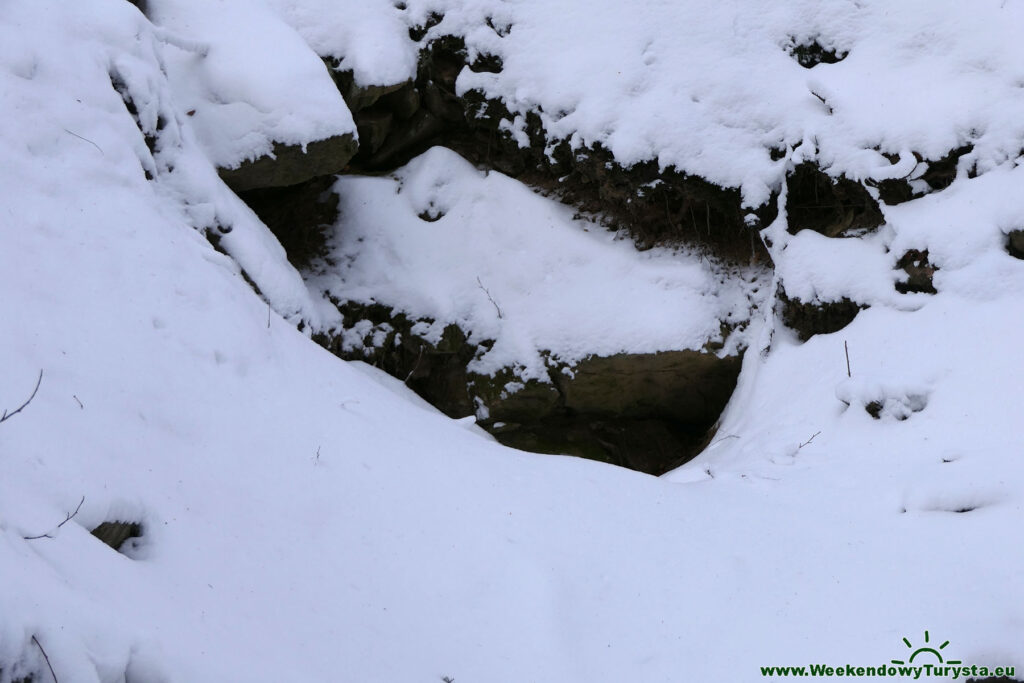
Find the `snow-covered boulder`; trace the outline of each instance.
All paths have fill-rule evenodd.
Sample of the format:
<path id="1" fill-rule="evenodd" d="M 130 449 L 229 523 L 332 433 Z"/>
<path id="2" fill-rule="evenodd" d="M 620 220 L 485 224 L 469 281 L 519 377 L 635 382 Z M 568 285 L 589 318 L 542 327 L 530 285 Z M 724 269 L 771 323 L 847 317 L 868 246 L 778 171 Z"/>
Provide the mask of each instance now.
<path id="1" fill-rule="evenodd" d="M 322 60 L 281 16 L 261 0 L 228 0 L 212 3 L 183 0 L 147 0 L 146 15 L 169 36 L 181 37 L 175 43 L 188 49 L 169 50 L 165 62 L 177 99 L 189 112 L 193 126 L 211 162 L 220 169 L 222 178 L 236 191 L 294 185 L 321 175 L 340 172 L 357 150 L 356 129 L 350 113 Z"/>

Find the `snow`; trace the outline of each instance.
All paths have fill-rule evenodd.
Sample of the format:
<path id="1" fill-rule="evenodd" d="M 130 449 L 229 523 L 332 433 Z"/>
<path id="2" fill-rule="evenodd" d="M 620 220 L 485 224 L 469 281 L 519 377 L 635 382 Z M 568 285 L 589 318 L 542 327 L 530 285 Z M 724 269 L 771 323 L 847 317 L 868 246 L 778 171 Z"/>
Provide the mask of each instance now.
<path id="1" fill-rule="evenodd" d="M 362 86 L 379 85 L 394 85 L 414 78 L 417 64 L 417 46 L 408 37 L 409 24 L 401 12 L 391 0 L 364 0 L 339 3 L 334 0 L 269 0 L 269 2 L 318 55 L 340 59 L 339 69 L 352 71 L 357 84 Z"/>
<path id="2" fill-rule="evenodd" d="M 342 201 L 327 260 L 308 281 L 311 287 L 340 300 L 383 303 L 414 318 L 433 320 L 420 335 L 437 343 L 446 324 L 458 324 L 473 344 L 492 339 L 495 345 L 474 360 L 469 369 L 486 374 L 514 366 L 523 378 L 549 381 L 544 354 L 572 365 L 587 356 L 702 348 L 710 342 L 723 342 L 720 320 L 742 328 L 765 297 L 757 294 L 759 280 L 767 288 L 766 273 L 753 269 L 746 271 L 717 266 L 697 254 L 662 248 L 639 252 L 629 239 L 586 219 L 573 220 L 573 209 L 538 195 L 503 174 L 481 172 L 450 150 L 435 147 L 389 177 L 341 177 L 334 188 Z M 734 354 L 746 343 L 742 332 L 732 335 L 721 352 Z"/>
<path id="3" fill-rule="evenodd" d="M 884 211 L 887 225 L 862 240 L 787 234 L 784 213 L 767 231 L 784 287 L 872 303 L 844 330 L 800 343 L 764 308 L 751 321 L 741 379 L 713 443 L 695 461 L 660 479 L 588 461 L 515 452 L 432 410 L 372 369 L 338 361 L 295 329 L 335 324 L 258 219 L 220 183 L 187 95 L 172 83 L 180 44 L 235 45 L 250 25 L 240 18 L 233 36 L 174 27 L 171 41 L 124 1 L 0 3 L 0 293 L 0 410 L 20 406 L 45 371 L 33 402 L 0 428 L 0 681 L 29 674 L 48 681 L 43 647 L 61 683 L 85 681 L 496 681 L 754 681 L 762 664 L 887 663 L 927 629 L 964 662 L 1023 667 L 1022 511 L 1020 321 L 1024 316 L 1024 265 L 1004 252 L 1005 233 L 1023 226 L 1022 167 L 998 157 L 1020 148 L 1019 64 L 1011 37 L 1020 23 L 1020 3 L 782 3 L 752 14 L 753 3 L 570 4 L 465 2 L 465 13 L 491 11 L 514 28 L 492 47 L 506 59 L 506 72 L 487 86 L 518 93 L 514 101 L 574 104 L 563 130 L 608 140 L 622 158 L 651 151 L 743 184 L 752 202 L 781 177 L 758 150 L 763 141 L 817 136 L 822 157 L 853 173 L 867 144 L 942 153 L 974 128 L 979 178 L 960 177 L 946 190 Z M 346 224 L 383 250 L 357 253 L 382 269 L 359 282 L 494 333 L 522 334 L 522 349 L 575 347 L 554 318 L 566 309 L 560 289 L 601 293 L 578 298 L 580 339 L 617 348 L 652 348 L 671 335 L 699 345 L 708 333 L 696 316 L 732 310 L 739 298 L 690 255 L 635 249 L 497 173 L 483 174 L 437 149 L 392 177 L 339 179 Z M 852 50 L 847 61 L 809 73 L 838 94 L 830 118 L 802 93 L 808 74 L 775 48 L 788 33 L 828 32 Z M 907 248 L 929 249 L 938 295 L 894 295 L 895 262 Z M 121 556 L 87 533 L 98 522 L 126 515 L 145 525 L 139 547 Z M 650 35 L 656 67 L 646 82 L 656 107 L 632 109 L 614 95 L 637 86 L 643 40 Z M 527 50 L 572 22 L 580 43 L 551 42 L 590 70 Z M 161 132 L 153 154 L 109 79 L 112 66 L 125 79 L 147 133 Z M 528 275 L 549 272 L 555 284 L 517 289 L 513 273 L 479 246 L 484 240 Z M 413 293 L 385 256 L 416 273 L 444 257 Z M 869 80 L 887 105 L 854 101 L 852 85 Z M 510 316 L 499 320 L 475 283 L 478 275 Z M 635 337 L 611 335 L 616 314 L 645 330 Z M 621 62 L 622 85 L 587 88 Z M 433 224 L 414 217 L 431 202 L 447 214 Z M 271 23 L 269 10 L 253 3 L 253 32 Z M 893 401 L 876 421 L 861 406 L 877 399 Z M 700 84 L 705 97 L 665 119 Z M 229 225 L 217 253 L 203 235 Z M 312 140 L 318 111 L 294 130 Z M 448 5 L 410 2 L 411 21 L 431 7 Z M 911 396 L 923 397 L 923 410 L 899 410 Z M 262 300 L 240 276 L 243 269 L 260 286 Z M 558 64 L 526 78 L 526 65 Z"/>
<path id="4" fill-rule="evenodd" d="M 762 204 L 780 187 L 787 162 L 770 160 L 767 149 L 801 146 L 800 157 L 816 160 L 833 175 L 885 178 L 889 164 L 876 150 L 898 153 L 912 150 L 934 159 L 969 141 L 975 145 L 975 161 L 986 170 L 1018 154 L 1024 135 L 1024 97 L 1018 29 L 1024 19 L 1024 5 L 996 0 L 973 3 L 969 12 L 954 2 L 861 0 L 804 0 L 766 4 L 755 0 L 720 1 L 583 3 L 572 0 L 524 0 L 518 3 L 437 1 L 410 4 L 442 8 L 446 20 L 431 30 L 431 36 L 466 32 L 469 50 L 501 56 L 504 68 L 500 74 L 462 72 L 459 90 L 479 89 L 503 100 L 512 112 L 538 111 L 549 137 L 584 145 L 603 144 L 625 165 L 652 158 L 725 186 L 740 187 L 749 206 Z M 794 42 L 815 40 L 850 51 L 845 61 L 803 69 L 785 50 Z M 489 12 L 511 28 L 502 34 L 482 27 Z"/>

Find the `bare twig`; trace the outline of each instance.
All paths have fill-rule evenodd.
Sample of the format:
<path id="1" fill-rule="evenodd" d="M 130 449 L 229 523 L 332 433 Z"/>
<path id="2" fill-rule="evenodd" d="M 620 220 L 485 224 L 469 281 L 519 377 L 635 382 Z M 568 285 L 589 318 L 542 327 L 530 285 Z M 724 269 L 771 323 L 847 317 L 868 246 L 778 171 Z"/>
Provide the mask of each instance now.
<path id="1" fill-rule="evenodd" d="M 816 436 L 820 435 L 821 431 L 819 430 L 806 441 L 798 446 L 798 450 L 810 444 L 816 437 Z"/>
<path id="2" fill-rule="evenodd" d="M 67 514 L 64 520 L 57 525 L 54 529 L 59 529 L 76 516 L 79 512 L 83 504 L 84 504 L 85 496 L 83 495 L 78 505 L 73 512 Z M 35 540 L 43 538 L 55 538 L 49 533 L 39 535 L 22 537 L 25 540 Z"/>
<path id="3" fill-rule="evenodd" d="M 36 645 L 42 654 L 46 662 L 55 683 L 59 683 L 59 680 L 56 675 L 53 668 L 48 656 L 45 650 L 35 635 L 33 635 L 31 639 Z"/>
<path id="4" fill-rule="evenodd" d="M 810 90 L 810 93 L 816 98 L 821 101 L 826 108 L 829 115 L 833 114 L 833 110 L 832 106 L 828 103 L 827 99 L 813 90 Z"/>
<path id="5" fill-rule="evenodd" d="M 739 436 L 730 434 L 723 437 L 714 441 L 709 445 L 713 445 L 726 440 L 729 439 L 734 438 L 738 439 L 742 437 Z"/>
<path id="6" fill-rule="evenodd" d="M 318 444 L 318 447 L 316 451 L 315 460 L 315 464 L 319 464 L 320 458 L 321 445 L 320 447 Z"/>
<path id="7" fill-rule="evenodd" d="M 846 356 L 846 361 L 848 374 L 848 378 L 852 378 L 852 372 L 851 374 L 848 346 L 847 342 L 844 339 L 844 348 Z"/>
<path id="8" fill-rule="evenodd" d="M 424 349 L 425 347 L 421 344 L 417 360 L 413 367 L 408 374 L 404 381 L 405 385 L 410 380 L 418 368 L 423 355 Z"/>
<path id="9" fill-rule="evenodd" d="M 271 307 L 269 303 L 268 302 L 267 309 L 268 313 L 267 314 L 267 328 L 270 329 L 271 325 Z"/>
<path id="10" fill-rule="evenodd" d="M 43 370 L 41 369 L 35 386 L 31 394 L 25 402 L 12 412 L 4 411 L 2 415 L 0 415 L 0 423 L 1 423 L 20 413 L 23 409 L 29 405 L 36 395 L 40 386 L 43 375 Z"/>
<path id="11" fill-rule="evenodd" d="M 497 312 L 499 320 L 503 318 L 503 313 L 502 311 L 491 295 L 488 289 L 483 285 L 479 276 L 476 278 L 480 288 L 483 290 L 487 297 L 495 308 Z"/>
<path id="12" fill-rule="evenodd" d="M 80 400 L 77 396 L 78 395 L 73 395 L 73 397 L 80 407 L 80 409 L 84 409 L 84 406 Z"/>
<path id="13" fill-rule="evenodd" d="M 103 157 L 105 154 L 101 148 L 94 142 L 65 128 L 63 130 L 67 133 L 94 146 L 101 154 Z"/>

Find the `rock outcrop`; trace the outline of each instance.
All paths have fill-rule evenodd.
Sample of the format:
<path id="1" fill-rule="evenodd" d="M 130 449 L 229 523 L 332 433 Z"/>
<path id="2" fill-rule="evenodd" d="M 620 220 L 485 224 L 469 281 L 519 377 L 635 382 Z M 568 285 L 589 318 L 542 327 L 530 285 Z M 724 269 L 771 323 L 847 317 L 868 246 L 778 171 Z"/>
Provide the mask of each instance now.
<path id="1" fill-rule="evenodd" d="M 801 341 L 806 341 L 815 335 L 833 333 L 846 327 L 866 305 L 857 303 L 845 297 L 835 301 L 804 301 L 798 298 L 788 296 L 781 283 L 778 290 L 779 313 L 785 325 L 796 332 Z"/>
<path id="2" fill-rule="evenodd" d="M 354 135 L 344 134 L 308 143 L 304 146 L 275 143 L 272 153 L 250 160 L 243 161 L 238 167 L 218 169 L 221 177 L 236 193 L 259 189 L 287 187 L 303 183 L 317 177 L 341 172 L 359 149 Z"/>
<path id="3" fill-rule="evenodd" d="M 346 330 L 316 336 L 317 340 L 341 358 L 366 361 L 399 378 L 422 397 L 452 417 L 477 416 L 478 423 L 506 445 L 535 452 L 575 455 L 658 475 L 679 466 L 697 454 L 736 386 L 741 362 L 738 356 L 720 358 L 710 350 L 592 356 L 572 366 L 550 361 L 548 381 L 520 381 L 510 368 L 489 376 L 469 371 L 470 361 L 491 342 L 472 345 L 458 325 L 447 325 L 440 341 L 433 345 L 412 333 L 416 321 L 383 306 L 342 303 L 340 309 L 346 317 Z"/>

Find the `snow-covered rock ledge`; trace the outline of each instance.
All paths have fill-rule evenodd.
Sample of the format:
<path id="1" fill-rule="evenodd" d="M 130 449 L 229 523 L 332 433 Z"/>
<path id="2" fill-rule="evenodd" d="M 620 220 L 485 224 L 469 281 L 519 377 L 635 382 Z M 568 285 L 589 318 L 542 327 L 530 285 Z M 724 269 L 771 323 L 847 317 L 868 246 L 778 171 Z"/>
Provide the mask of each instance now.
<path id="1" fill-rule="evenodd" d="M 573 215 L 572 209 L 537 194 L 503 174 L 478 170 L 450 150 L 436 147 L 388 177 L 341 177 L 335 186 L 341 216 L 328 237 L 325 257 L 308 268 L 307 283 L 338 304 L 344 324 L 314 336 L 342 357 L 364 359 L 389 371 L 454 418 L 472 415 L 503 442 L 535 451 L 581 455 L 659 474 L 695 455 L 732 392 L 753 317 L 767 296 L 770 276 L 764 268 L 737 269 L 686 250 L 657 248 L 639 252 L 629 237 Z"/>

